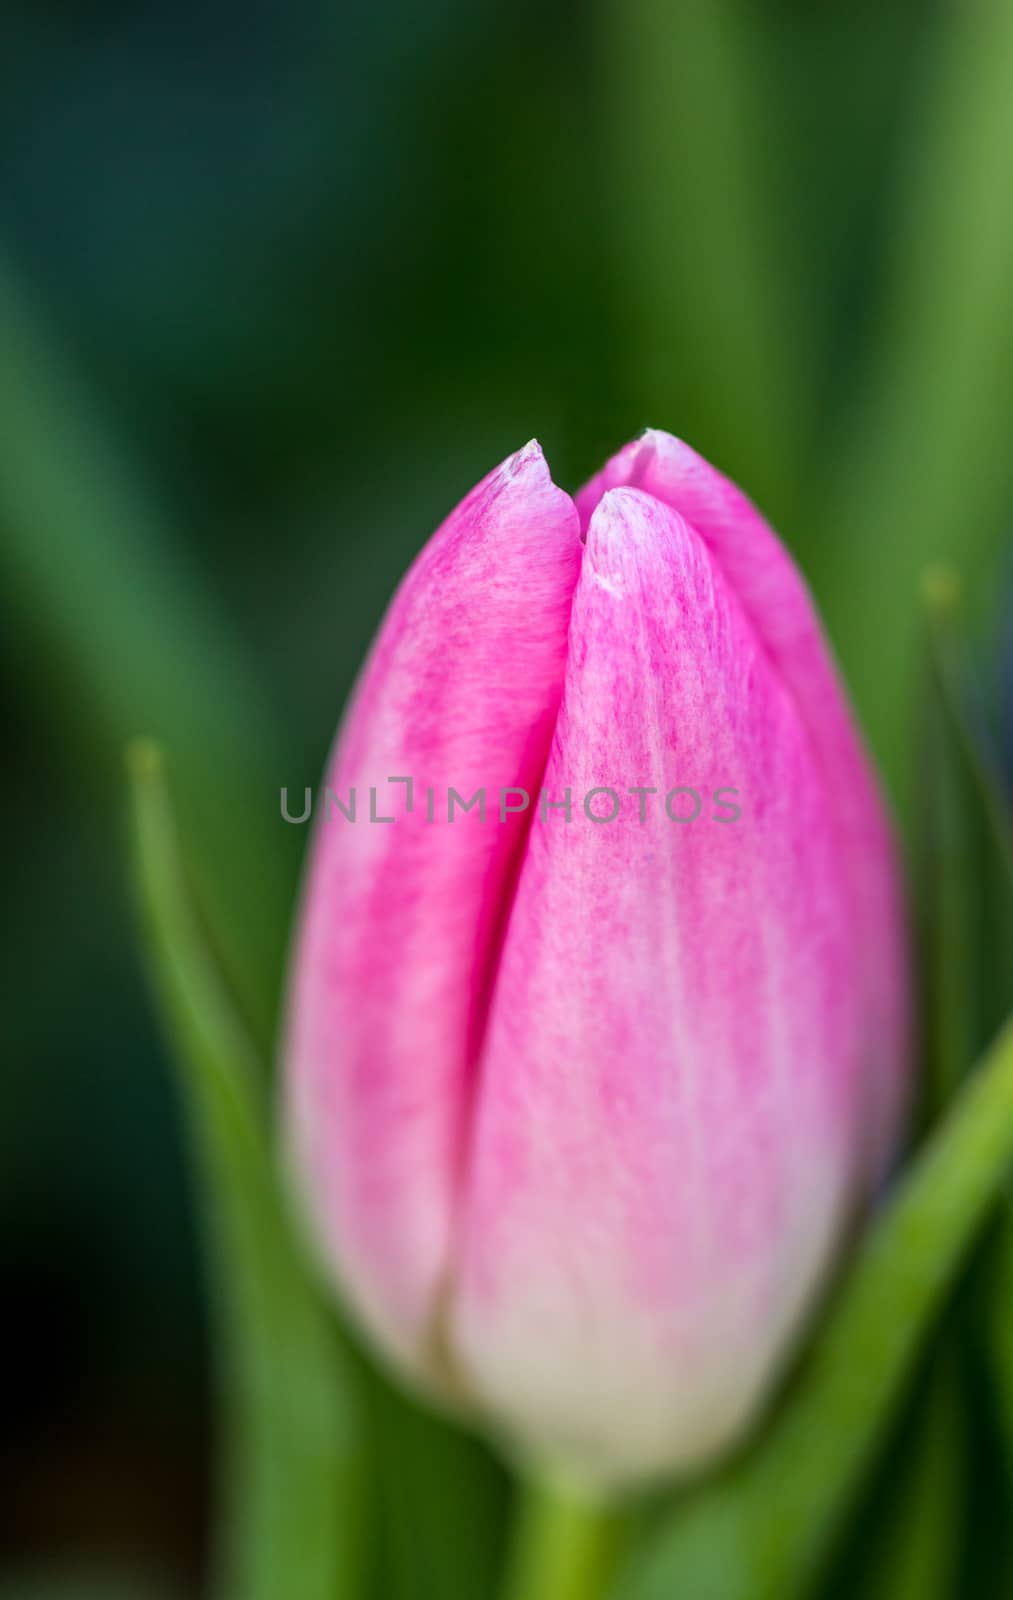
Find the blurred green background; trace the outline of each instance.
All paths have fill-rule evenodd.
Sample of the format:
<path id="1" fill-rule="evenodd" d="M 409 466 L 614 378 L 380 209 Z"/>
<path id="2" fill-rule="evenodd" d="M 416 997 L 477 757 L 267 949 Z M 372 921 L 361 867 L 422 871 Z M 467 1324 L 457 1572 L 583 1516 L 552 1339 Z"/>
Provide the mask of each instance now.
<path id="1" fill-rule="evenodd" d="M 909 726 L 917 579 L 926 562 L 949 559 L 966 573 L 986 686 L 1013 680 L 1008 624 L 1013 482 L 1013 6 L 997 3 L 595 0 L 390 0 L 382 7 L 269 0 L 6 0 L 0 22 L 0 576 L 4 597 L 4 1067 L 0 1096 L 0 1269 L 8 1337 L 0 1472 L 0 1546 L 5 1570 L 121 1572 L 152 1594 L 193 1590 L 207 1557 L 209 1513 L 208 1338 L 178 1112 L 140 977 L 124 871 L 121 745 L 134 733 L 156 734 L 167 745 L 211 914 L 242 927 L 244 950 L 227 951 L 261 1037 L 271 1036 L 283 940 L 305 836 L 279 822 L 278 787 L 315 783 L 349 685 L 395 582 L 430 530 L 481 474 L 534 434 L 568 488 L 646 423 L 679 433 L 740 481 L 772 517 L 810 575 L 902 816 L 913 815 Z"/>

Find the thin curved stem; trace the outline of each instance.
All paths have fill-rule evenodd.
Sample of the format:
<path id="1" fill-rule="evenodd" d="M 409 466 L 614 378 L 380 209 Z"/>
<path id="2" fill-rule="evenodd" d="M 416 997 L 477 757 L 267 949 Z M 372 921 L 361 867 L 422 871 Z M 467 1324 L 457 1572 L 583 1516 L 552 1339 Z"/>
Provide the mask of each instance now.
<path id="1" fill-rule="evenodd" d="M 571 1491 L 545 1481 L 531 1479 L 522 1486 L 502 1600 L 601 1600 L 615 1571 L 621 1551 L 626 1519 L 620 1512 L 574 1495 Z"/>

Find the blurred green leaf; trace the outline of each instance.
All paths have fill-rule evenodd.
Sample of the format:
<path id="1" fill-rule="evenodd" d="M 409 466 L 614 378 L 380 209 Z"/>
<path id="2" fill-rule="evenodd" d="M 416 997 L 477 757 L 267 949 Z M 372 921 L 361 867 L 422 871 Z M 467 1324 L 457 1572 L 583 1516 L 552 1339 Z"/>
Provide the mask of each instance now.
<path id="1" fill-rule="evenodd" d="M 919 802 L 914 821 L 914 896 L 919 932 L 921 1019 L 918 1111 L 922 1132 L 936 1123 L 967 1074 L 982 1043 L 982 897 L 980 892 L 983 771 L 969 726 L 959 621 L 960 583 L 956 572 L 938 566 L 927 571 L 922 581 L 923 667 L 918 707 L 917 786 Z M 971 1369 L 965 1319 L 948 1317 L 903 1422 L 904 1432 L 877 1473 L 845 1545 L 840 1592 L 884 1597 L 952 1594 L 967 1510 L 962 1474 L 967 1459 Z"/>
<path id="2" fill-rule="evenodd" d="M 1007 1452 L 1008 1480 L 1013 1484 L 1013 1201 L 1008 1200 L 1000 1234 L 994 1248 L 990 1294 L 991 1315 L 990 1326 L 999 1417 Z M 1013 1572 L 1013 1547 L 1008 1553 Z"/>
<path id="3" fill-rule="evenodd" d="M 862 1600 L 944 1600 L 953 1594 L 959 1566 L 962 1515 L 968 1463 L 964 1423 L 961 1374 L 953 1353 L 945 1351 L 929 1373 L 927 1391 L 904 1447 L 907 1467 L 876 1563 L 871 1565 L 861 1590 Z"/>
<path id="4" fill-rule="evenodd" d="M 885 302 L 869 343 L 867 367 L 829 464 L 829 481 L 814 482 L 807 520 L 822 533 L 811 549 L 814 582 L 874 749 L 906 811 L 907 727 L 911 709 L 917 634 L 917 579 L 926 563 L 958 558 L 970 585 L 978 580 L 1007 541 L 1013 482 L 1007 420 L 1013 408 L 1013 190 L 1007 171 L 1013 136 L 1013 7 L 1005 0 L 940 7 L 933 53 L 906 137 L 906 161 L 899 172 Z"/>
<path id="5" fill-rule="evenodd" d="M 315 1296 L 287 1223 L 285 1201 L 274 1168 L 261 1066 L 205 945 L 188 893 L 158 747 L 143 741 L 130 750 L 134 871 L 148 949 L 151 980 L 163 1016 L 201 1174 L 208 1241 L 208 1275 L 218 1315 L 218 1353 L 225 1426 L 221 1490 L 226 1524 L 218 1592 L 231 1600 L 341 1600 L 356 1593 L 362 1505 L 357 1449 L 358 1413 L 329 1319 Z"/>
<path id="6" fill-rule="evenodd" d="M 850 1600 L 856 1593 L 863 1600 L 947 1600 L 955 1595 L 965 1529 L 969 1465 L 963 1365 L 952 1341 L 953 1326 L 948 1327 L 902 1416 L 888 1454 L 866 1490 L 841 1542 L 840 1571 L 834 1572 L 828 1600 Z"/>
<path id="7" fill-rule="evenodd" d="M 923 845 L 919 878 L 927 1007 L 925 1043 L 945 1085 L 964 1072 L 972 1053 L 996 1013 L 1013 1005 L 1013 823 L 998 766 L 989 745 L 980 694 L 976 696 L 968 654 L 959 580 L 946 569 L 933 569 L 923 582 L 929 669 L 923 713 L 925 738 L 920 772 L 918 823 Z M 1009 1484 L 1013 1482 L 1013 1198 L 1009 1191 L 980 1274 L 986 1283 L 986 1370 L 997 1386 Z"/>
<path id="8" fill-rule="evenodd" d="M 793 237 L 779 213 L 778 163 L 772 124 L 775 111 L 763 49 L 762 18 L 740 0 L 673 5 L 667 0 L 607 0 L 600 37 L 611 141 L 612 219 L 628 328 L 625 342 L 633 363 L 631 388 L 642 422 L 686 433 L 694 445 L 739 479 L 772 517 L 783 525 L 798 471 L 809 402 L 804 281 L 790 250 Z"/>
<path id="9" fill-rule="evenodd" d="M 376 1522 L 379 1545 L 377 1600 L 487 1600 L 496 1590 L 502 1552 L 508 1493 L 507 1475 L 480 1441 L 414 1403 L 380 1377 L 371 1375 L 367 1388 L 369 1420 L 375 1448 Z"/>
<path id="10" fill-rule="evenodd" d="M 295 869 L 296 831 L 279 821 L 278 791 L 285 778 L 278 715 L 267 702 L 236 639 L 187 562 L 181 542 L 127 463 L 93 393 L 79 380 L 7 261 L 0 257 L 0 571 L 8 601 L 5 628 L 28 666 L 25 682 L 37 692 L 40 713 L 52 723 L 54 707 L 63 707 L 61 734 L 89 781 L 104 770 L 103 801 L 118 791 L 120 753 L 126 741 L 143 731 L 161 739 L 175 752 L 177 791 L 200 889 L 224 942 L 223 953 L 261 1042 L 271 1039 Z"/>
<path id="11" fill-rule="evenodd" d="M 620 1600 L 666 1600 L 683 1593 L 697 1600 L 791 1600 L 810 1593 L 872 1462 L 944 1297 L 990 1209 L 1000 1195 L 1013 1153 L 1013 1022 L 1012 1018 L 902 1179 L 890 1202 L 872 1225 L 768 1430 L 747 1454 L 702 1491 L 678 1505 L 619 1587 Z"/>
<path id="12" fill-rule="evenodd" d="M 914 894 L 919 935 L 922 1007 L 922 1117 L 927 1122 L 937 1118 L 972 1064 L 981 1042 L 977 994 L 980 976 L 980 901 L 973 786 L 955 702 L 953 626 L 959 591 L 958 578 L 945 569 L 932 569 L 923 580 L 925 663 L 923 691 L 920 697 L 917 763 L 919 803 L 914 823 Z"/>
<path id="13" fill-rule="evenodd" d="M 929 570 L 923 584 L 926 606 L 930 663 L 940 708 L 949 725 L 951 741 L 959 751 L 971 780 L 981 815 L 981 824 L 990 841 L 990 871 L 998 872 L 1006 894 L 1013 892 L 1013 815 L 995 757 L 988 746 L 980 705 L 975 706 L 966 636 L 966 620 L 962 616 L 961 585 L 956 575 L 943 567 Z"/>

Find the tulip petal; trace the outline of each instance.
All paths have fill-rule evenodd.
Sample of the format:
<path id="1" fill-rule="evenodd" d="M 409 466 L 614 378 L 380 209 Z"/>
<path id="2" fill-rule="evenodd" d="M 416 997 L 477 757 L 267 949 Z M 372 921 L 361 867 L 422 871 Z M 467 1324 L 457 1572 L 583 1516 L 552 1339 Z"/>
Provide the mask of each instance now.
<path id="1" fill-rule="evenodd" d="M 331 803 L 329 817 L 318 816 L 289 1003 L 287 1092 L 296 1165 L 317 1226 L 356 1310 L 387 1349 L 414 1368 L 436 1364 L 434 1318 L 448 1269 L 452 1209 L 461 1172 L 475 1068 L 503 916 L 527 831 L 527 816 L 496 817 L 500 787 L 539 789 L 562 686 L 569 608 L 582 553 L 572 500 L 553 485 L 541 451 L 532 443 L 487 477 L 429 541 L 392 602 L 333 752 L 326 784 L 347 810 L 355 789 L 357 818 L 352 823 Z M 476 809 L 446 821 L 449 786 L 466 801 L 484 786 L 490 814 L 483 825 Z M 406 786 L 387 779 L 413 779 L 410 813 Z M 425 791 L 433 789 L 432 822 Z"/>
<path id="2" fill-rule="evenodd" d="M 619 452 L 575 498 L 584 528 L 605 491 L 620 485 L 636 486 L 674 508 L 699 534 L 733 590 L 780 678 L 795 703 L 823 776 L 842 861 L 848 865 L 847 885 L 864 989 L 863 1009 L 874 1045 L 869 1057 L 868 1169 L 875 1185 L 894 1150 L 905 1107 L 909 1045 L 904 917 L 898 887 L 895 846 L 871 765 L 852 716 L 814 606 L 801 575 L 775 534 L 743 493 L 684 442 L 660 430 L 650 429 Z"/>
<path id="3" fill-rule="evenodd" d="M 503 949 L 483 1055 L 451 1318 L 451 1346 L 469 1384 L 512 1432 L 565 1467 L 611 1484 L 700 1463 L 736 1436 L 763 1398 L 818 1287 L 859 1184 L 868 1050 L 850 892 L 808 726 L 753 619 L 703 538 L 674 509 L 638 489 L 618 488 L 597 499 L 573 605 L 564 692 L 543 789 L 551 801 L 572 792 L 573 818 L 552 811 L 533 822 Z M 589 822 L 581 804 L 587 791 L 607 784 L 624 801 L 614 822 Z M 676 785 L 699 791 L 701 812 L 692 823 L 671 820 L 665 800 Z M 729 822 L 727 800 L 712 800 L 719 789 L 737 790 L 740 818 Z M 694 800 L 683 792 L 670 805 L 675 817 L 693 813 Z M 613 802 L 603 795 L 591 807 L 607 814 Z"/>

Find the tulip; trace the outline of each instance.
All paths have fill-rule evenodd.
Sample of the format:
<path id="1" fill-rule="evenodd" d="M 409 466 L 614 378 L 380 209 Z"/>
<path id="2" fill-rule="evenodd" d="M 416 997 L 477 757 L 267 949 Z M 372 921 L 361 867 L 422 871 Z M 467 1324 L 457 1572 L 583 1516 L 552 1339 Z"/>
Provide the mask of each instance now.
<path id="1" fill-rule="evenodd" d="M 328 807 L 318 814 L 290 980 L 285 1069 L 289 1144 L 313 1225 L 353 1313 L 397 1371 L 478 1418 L 530 1458 L 603 1491 L 701 1467 L 744 1434 L 785 1365 L 857 1207 L 881 1179 L 902 1115 L 905 1073 L 906 983 L 899 887 L 890 827 L 807 592 L 789 556 L 745 496 L 678 439 L 652 430 L 620 452 L 574 499 L 554 485 L 538 444 L 529 444 L 480 483 L 425 546 L 396 593 L 360 679 L 327 770 Z M 473 805 L 448 817 L 449 789 Z"/>

